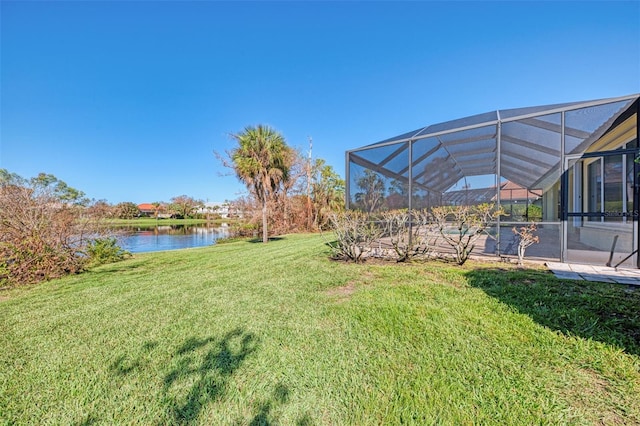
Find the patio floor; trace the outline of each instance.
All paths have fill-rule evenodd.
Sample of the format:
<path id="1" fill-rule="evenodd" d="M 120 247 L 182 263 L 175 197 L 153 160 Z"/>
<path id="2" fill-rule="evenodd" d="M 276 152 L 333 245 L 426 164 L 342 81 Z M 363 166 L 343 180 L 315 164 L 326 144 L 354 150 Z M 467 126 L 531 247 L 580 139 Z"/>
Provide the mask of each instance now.
<path id="1" fill-rule="evenodd" d="M 564 279 L 593 281 L 631 285 L 635 285 L 640 286 L 640 269 L 635 269 L 617 268 L 595 265 L 576 264 L 553 262 L 546 262 L 546 266 L 552 271 L 557 278 Z"/>

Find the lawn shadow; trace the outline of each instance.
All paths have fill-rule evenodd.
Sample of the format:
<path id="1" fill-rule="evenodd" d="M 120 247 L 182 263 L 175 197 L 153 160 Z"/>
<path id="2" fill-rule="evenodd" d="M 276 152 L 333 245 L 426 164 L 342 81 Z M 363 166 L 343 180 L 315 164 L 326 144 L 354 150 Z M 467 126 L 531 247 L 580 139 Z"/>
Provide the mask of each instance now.
<path id="1" fill-rule="evenodd" d="M 146 262 L 138 261 L 132 261 L 133 257 L 129 257 L 129 258 L 111 263 L 108 263 L 89 267 L 83 274 L 85 276 L 100 277 L 105 276 L 109 276 L 115 273 L 130 274 L 135 274 L 143 270 L 146 265 Z"/>
<path id="2" fill-rule="evenodd" d="M 114 362 L 109 365 L 109 370 L 114 374 L 118 376 L 124 376 L 142 368 L 144 368 L 145 364 L 144 359 L 142 355 L 132 359 L 127 355 L 119 355 Z M 148 353 L 154 349 L 158 344 L 152 341 L 144 343 L 142 347 L 144 353 Z"/>
<path id="3" fill-rule="evenodd" d="M 288 403 L 289 397 L 289 391 L 287 387 L 281 384 L 277 384 L 273 394 L 273 398 L 264 402 L 259 405 L 257 414 L 253 418 L 249 424 L 251 426 L 264 426 L 273 424 L 271 412 L 276 405 Z"/>
<path id="4" fill-rule="evenodd" d="M 229 332 L 221 338 L 204 338 L 188 337 L 175 353 L 176 365 L 165 376 L 163 382 L 165 400 L 168 404 L 169 415 L 174 424 L 189 424 L 197 421 L 199 415 L 203 408 L 212 401 L 219 400 L 225 393 L 228 380 L 238 369 L 249 355 L 256 351 L 258 343 L 258 337 L 239 328 Z"/>
<path id="5" fill-rule="evenodd" d="M 288 387 L 281 383 L 278 383 L 274 389 L 271 397 L 267 400 L 260 403 L 257 407 L 257 412 L 253 417 L 249 423 L 249 426 L 268 426 L 281 424 L 276 413 L 273 412 L 279 407 L 289 402 L 290 398 L 290 392 Z M 309 414 L 305 414 L 296 420 L 295 425 L 298 426 L 311 426 L 313 423 Z M 238 425 L 247 424 L 241 420 L 235 423 Z"/>
<path id="6" fill-rule="evenodd" d="M 582 281 L 559 280 L 546 271 L 523 270 L 502 268 L 473 269 L 466 274 L 470 286 L 482 289 L 486 294 L 507 304 L 519 312 L 527 315 L 540 325 L 567 334 L 595 340 L 620 347 L 630 354 L 640 355 L 640 318 L 637 313 L 640 305 L 640 289 L 622 285 Z"/>
<path id="7" fill-rule="evenodd" d="M 257 237 L 249 240 L 248 241 L 248 242 L 253 243 L 263 243 L 263 241 L 262 237 Z M 269 237 L 268 240 L 270 242 L 280 241 L 286 239 L 285 237 Z"/>
<path id="8" fill-rule="evenodd" d="M 74 423 L 74 426 L 90 426 L 94 424 L 99 423 L 99 421 L 93 414 L 89 414 L 81 421 L 77 423 Z"/>

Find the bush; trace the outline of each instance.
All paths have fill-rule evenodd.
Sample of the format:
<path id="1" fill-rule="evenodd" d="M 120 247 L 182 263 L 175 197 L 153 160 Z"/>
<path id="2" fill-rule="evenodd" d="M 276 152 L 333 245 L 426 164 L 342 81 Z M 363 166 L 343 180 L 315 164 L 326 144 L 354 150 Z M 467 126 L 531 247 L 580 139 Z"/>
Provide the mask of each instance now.
<path id="1" fill-rule="evenodd" d="M 415 210 L 411 212 L 405 209 L 383 212 L 382 214 L 385 237 L 389 239 L 391 245 L 396 255 L 396 261 L 401 262 L 410 261 L 415 258 L 422 257 L 428 257 L 437 240 L 433 238 L 431 215 L 425 210 Z"/>
<path id="2" fill-rule="evenodd" d="M 257 237 L 259 230 L 259 225 L 255 223 L 237 222 L 231 225 L 231 234 L 235 237 L 245 238 L 250 237 Z"/>
<path id="3" fill-rule="evenodd" d="M 131 256 L 131 253 L 118 246 L 116 237 L 106 237 L 104 238 L 97 238 L 90 241 L 86 248 L 87 262 L 87 266 L 96 266 L 104 264 L 113 263 L 123 260 Z"/>
<path id="4" fill-rule="evenodd" d="M 433 216 L 442 237 L 454 250 L 456 262 L 460 265 L 464 264 L 475 247 L 476 241 L 485 234 L 487 229 L 493 221 L 503 214 L 503 211 L 492 204 L 486 203 L 474 206 L 447 206 L 433 207 L 432 212 Z"/>
<path id="5" fill-rule="evenodd" d="M 3 284 L 14 285 L 32 283 L 82 271 L 87 261 L 87 257 L 84 252 L 88 242 L 108 231 L 97 218 L 83 217 L 85 200 L 83 193 L 67 186 L 52 175 L 41 174 L 37 177 L 27 180 L 0 168 L 0 280 Z"/>
<path id="6" fill-rule="evenodd" d="M 539 237 L 535 235 L 537 228 L 535 223 L 531 222 L 529 225 L 520 227 L 520 228 L 513 227 L 512 231 L 518 238 L 518 265 L 522 265 L 524 259 L 526 248 L 530 246 L 539 242 Z"/>
<path id="7" fill-rule="evenodd" d="M 410 261 L 415 258 L 431 256 L 440 238 L 453 248 L 455 261 L 460 265 L 464 264 L 475 247 L 476 241 L 485 234 L 491 224 L 503 212 L 492 204 L 483 204 L 475 206 L 443 206 L 431 208 L 431 212 L 424 210 L 415 210 L 410 213 L 406 210 L 394 210 L 381 213 L 379 218 L 362 212 L 353 210 L 331 215 L 331 223 L 337 239 L 329 244 L 333 252 L 333 258 L 359 262 L 369 257 L 380 257 L 386 259 L 394 259 L 399 262 Z"/>
<path id="8" fill-rule="evenodd" d="M 349 260 L 357 263 L 362 261 L 371 252 L 373 243 L 381 238 L 382 232 L 369 215 L 359 211 L 347 211 L 340 214 L 334 213 L 330 214 L 330 221 L 336 236 L 336 240 L 328 244 L 332 250 L 332 256 L 334 259 Z"/>
<path id="9" fill-rule="evenodd" d="M 529 205 L 527 211 L 527 216 L 528 220 L 533 221 L 542 221 L 543 212 L 542 211 L 542 207 L 537 205 Z"/>

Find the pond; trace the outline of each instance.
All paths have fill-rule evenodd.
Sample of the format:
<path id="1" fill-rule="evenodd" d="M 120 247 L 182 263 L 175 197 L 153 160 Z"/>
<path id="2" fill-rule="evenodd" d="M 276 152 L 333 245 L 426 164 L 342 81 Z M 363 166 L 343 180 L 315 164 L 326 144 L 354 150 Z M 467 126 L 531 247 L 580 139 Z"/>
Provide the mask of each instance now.
<path id="1" fill-rule="evenodd" d="M 120 246 L 129 252 L 136 253 L 171 250 L 199 247 L 212 245 L 219 239 L 228 237 L 231 235 L 229 227 L 225 224 L 219 225 L 214 225 L 201 224 L 199 225 L 164 225 L 145 227 L 119 227 L 115 229 L 119 235 L 118 241 Z"/>

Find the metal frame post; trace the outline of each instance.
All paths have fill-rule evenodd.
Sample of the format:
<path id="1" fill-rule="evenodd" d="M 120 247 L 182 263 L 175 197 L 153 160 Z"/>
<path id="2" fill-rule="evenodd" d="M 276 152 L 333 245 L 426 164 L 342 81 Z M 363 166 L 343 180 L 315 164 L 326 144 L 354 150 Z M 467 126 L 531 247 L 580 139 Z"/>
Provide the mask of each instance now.
<path id="1" fill-rule="evenodd" d="M 413 159 L 413 140 L 409 140 L 408 153 L 408 194 L 409 198 L 408 201 L 409 223 L 409 235 L 408 246 L 412 248 L 413 240 L 412 242 L 413 226 L 413 175 L 412 171 Z"/>
<path id="2" fill-rule="evenodd" d="M 640 196 L 639 192 L 640 188 L 640 182 L 638 182 L 640 175 L 640 166 L 636 160 L 634 160 L 634 173 L 633 180 L 634 178 L 633 186 L 634 190 L 633 195 L 633 210 L 632 215 L 633 225 L 632 229 L 636 232 L 636 245 L 635 250 L 640 250 L 640 240 L 639 219 L 638 210 L 640 210 Z M 640 157 L 640 102 L 636 100 L 636 159 Z M 636 268 L 640 269 L 640 255 L 636 254 Z"/>
<path id="3" fill-rule="evenodd" d="M 348 150 L 345 154 L 345 169 L 346 167 L 345 174 L 345 207 L 347 210 L 350 209 L 350 157 L 350 153 Z"/>
<path id="4" fill-rule="evenodd" d="M 568 184 L 568 165 L 565 158 L 565 111 L 561 111 L 560 156 L 561 173 L 560 180 L 560 228 L 560 244 L 561 249 L 560 254 L 560 262 L 566 262 L 566 256 L 568 233 Z"/>
<path id="5" fill-rule="evenodd" d="M 498 120 L 497 124 L 496 134 L 497 132 L 496 141 L 497 144 L 496 149 L 496 176 L 495 180 L 496 184 L 496 196 L 497 208 L 500 209 L 501 207 L 501 188 L 500 184 L 501 180 L 501 136 L 502 124 L 499 111 L 497 111 Z M 501 217 L 502 216 L 498 215 L 496 225 L 497 223 L 496 244 L 496 254 L 499 256 L 501 253 L 500 249 L 501 233 Z"/>

